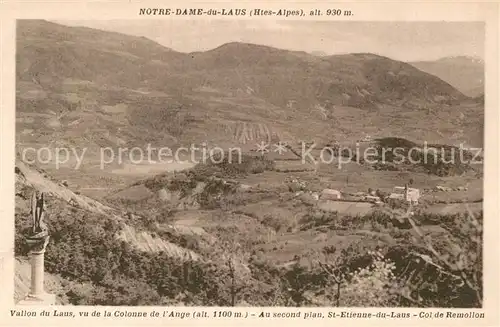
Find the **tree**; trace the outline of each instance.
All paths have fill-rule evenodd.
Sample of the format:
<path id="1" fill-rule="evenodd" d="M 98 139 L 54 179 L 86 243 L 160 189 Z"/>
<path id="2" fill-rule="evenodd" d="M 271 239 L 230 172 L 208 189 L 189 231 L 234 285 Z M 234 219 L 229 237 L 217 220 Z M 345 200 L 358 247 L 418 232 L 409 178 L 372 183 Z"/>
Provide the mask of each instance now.
<path id="1" fill-rule="evenodd" d="M 371 257 L 372 261 L 368 266 L 359 268 L 354 271 L 349 273 L 345 278 L 344 286 L 342 290 L 342 306 L 369 307 L 393 307 L 396 303 L 397 296 L 393 292 L 396 285 L 396 277 L 394 273 L 396 266 L 391 260 L 385 258 L 380 251 L 369 251 L 368 253 Z"/>
<path id="2" fill-rule="evenodd" d="M 212 257 L 215 262 L 222 260 L 224 264 L 221 271 L 223 275 L 221 279 L 221 283 L 226 285 L 229 291 L 229 299 L 228 303 L 232 306 L 236 305 L 238 301 L 238 295 L 248 286 L 247 283 L 248 278 L 251 271 L 244 263 L 248 261 L 249 256 L 238 241 L 237 236 L 232 234 L 233 237 L 225 240 L 221 234 L 220 241 L 213 252 Z"/>
<path id="3" fill-rule="evenodd" d="M 415 302 L 428 307 L 482 307 L 483 296 L 482 279 L 483 270 L 482 235 L 483 231 L 482 222 L 482 213 L 476 217 L 472 211 L 468 210 L 468 213 L 453 215 L 443 222 L 443 226 L 449 231 L 449 235 L 443 240 L 435 240 L 426 236 L 410 214 L 406 217 L 414 230 L 424 245 L 421 249 L 422 253 L 415 254 L 421 264 L 420 269 L 413 269 L 421 275 L 431 276 L 435 278 L 421 278 L 416 282 L 406 284 L 403 296 L 411 302 Z M 458 253 L 450 249 L 459 249 Z M 426 292 L 423 297 L 422 292 Z"/>
<path id="4" fill-rule="evenodd" d="M 337 251 L 337 248 L 333 247 L 325 247 L 321 253 L 319 253 L 319 257 L 318 264 L 319 266 L 327 276 L 327 283 L 334 283 L 335 294 L 334 296 L 335 302 L 335 306 L 340 307 L 341 286 L 344 281 L 344 275 L 345 271 L 342 269 L 343 265 L 343 261 L 346 254 L 345 251 Z"/>
<path id="5" fill-rule="evenodd" d="M 393 272 L 395 269 L 395 264 L 391 261 L 383 256 L 379 250 L 375 251 L 361 252 L 357 257 L 353 252 L 354 248 L 343 249 L 340 251 L 333 247 L 326 247 L 320 255 L 318 262 L 319 265 L 327 277 L 327 284 L 333 284 L 334 306 L 376 307 L 395 306 L 397 296 L 391 291 L 396 284 L 396 277 Z"/>

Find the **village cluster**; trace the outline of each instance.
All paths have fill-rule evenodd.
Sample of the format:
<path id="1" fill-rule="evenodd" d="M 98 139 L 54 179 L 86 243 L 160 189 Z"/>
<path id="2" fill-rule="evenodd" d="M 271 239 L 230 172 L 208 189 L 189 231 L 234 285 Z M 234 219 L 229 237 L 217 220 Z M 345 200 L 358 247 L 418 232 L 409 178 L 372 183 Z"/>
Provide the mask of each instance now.
<path id="1" fill-rule="evenodd" d="M 305 194 L 309 195 L 312 199 L 317 201 L 321 200 L 330 201 L 361 202 L 366 202 L 380 205 L 384 203 L 384 199 L 397 199 L 408 202 L 413 205 L 418 205 L 421 194 L 420 190 L 417 188 L 412 188 L 407 184 L 404 186 L 395 186 L 392 192 L 385 197 L 379 190 L 374 190 L 370 188 L 367 192 L 361 192 L 363 191 L 353 193 L 343 192 L 339 190 L 326 188 L 320 192 L 308 191 L 305 182 L 298 179 L 291 179 L 289 183 L 294 184 L 300 190 L 296 191 L 295 196 L 299 196 Z"/>

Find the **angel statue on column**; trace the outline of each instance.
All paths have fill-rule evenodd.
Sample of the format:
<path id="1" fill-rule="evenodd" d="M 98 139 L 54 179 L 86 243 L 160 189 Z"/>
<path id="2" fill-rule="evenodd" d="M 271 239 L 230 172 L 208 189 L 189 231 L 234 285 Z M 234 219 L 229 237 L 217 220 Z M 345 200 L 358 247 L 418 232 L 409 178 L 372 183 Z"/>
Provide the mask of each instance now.
<path id="1" fill-rule="evenodd" d="M 43 221 L 45 211 L 44 193 L 39 193 L 35 191 L 32 196 L 31 204 L 32 222 L 32 233 L 37 234 L 42 232 L 46 230 L 46 226 Z"/>

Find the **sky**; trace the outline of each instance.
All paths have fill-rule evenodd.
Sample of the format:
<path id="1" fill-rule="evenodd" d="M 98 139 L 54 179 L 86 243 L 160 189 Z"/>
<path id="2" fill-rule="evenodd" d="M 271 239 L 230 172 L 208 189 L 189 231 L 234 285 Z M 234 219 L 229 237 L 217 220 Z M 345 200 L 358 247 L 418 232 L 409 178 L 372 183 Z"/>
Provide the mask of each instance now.
<path id="1" fill-rule="evenodd" d="M 361 52 L 370 52 L 403 61 L 433 60 L 451 56 L 473 56 L 484 60 L 485 26 L 480 22 L 327 22 L 259 20 L 167 20 L 93 20 L 91 21 L 54 21 L 57 23 L 74 26 L 82 26 L 146 37 L 174 50 L 182 52 L 189 52 L 210 50 L 228 42 L 244 42 L 265 45 L 283 49 L 330 54 Z"/>

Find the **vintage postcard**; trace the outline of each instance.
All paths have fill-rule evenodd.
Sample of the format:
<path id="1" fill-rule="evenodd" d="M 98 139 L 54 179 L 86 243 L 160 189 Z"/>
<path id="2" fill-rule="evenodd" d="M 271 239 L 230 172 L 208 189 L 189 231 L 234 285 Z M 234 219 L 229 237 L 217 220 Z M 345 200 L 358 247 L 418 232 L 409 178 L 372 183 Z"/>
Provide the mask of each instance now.
<path id="1" fill-rule="evenodd" d="M 1 153 L 0 326 L 220 325 L 392 325 L 495 326 L 499 324 L 498 101 L 498 3 L 409 2 L 402 4 L 382 2 L 155 2 L 149 1 L 41 2 L 6 2 L 1 3 Z"/>

